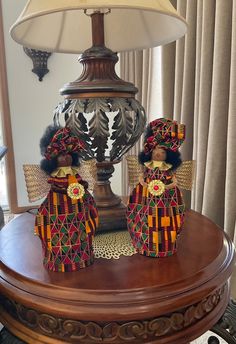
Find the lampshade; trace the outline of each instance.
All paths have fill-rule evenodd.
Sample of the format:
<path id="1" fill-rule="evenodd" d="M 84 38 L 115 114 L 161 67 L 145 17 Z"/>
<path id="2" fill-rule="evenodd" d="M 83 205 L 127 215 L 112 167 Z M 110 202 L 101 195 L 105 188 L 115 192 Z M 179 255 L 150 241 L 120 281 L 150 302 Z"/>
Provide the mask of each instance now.
<path id="1" fill-rule="evenodd" d="M 137 49 L 143 49 L 149 47 L 153 47 L 171 42 L 184 35 L 186 31 L 186 23 L 184 19 L 180 17 L 168 0 L 29 0 L 21 15 L 11 29 L 11 34 L 13 39 L 24 46 L 37 49 L 66 53 L 81 53 L 92 45 L 91 21 L 89 16 L 85 15 L 84 10 L 88 10 L 88 14 L 97 10 L 110 11 L 109 15 L 104 15 L 105 45 L 116 52 Z"/>

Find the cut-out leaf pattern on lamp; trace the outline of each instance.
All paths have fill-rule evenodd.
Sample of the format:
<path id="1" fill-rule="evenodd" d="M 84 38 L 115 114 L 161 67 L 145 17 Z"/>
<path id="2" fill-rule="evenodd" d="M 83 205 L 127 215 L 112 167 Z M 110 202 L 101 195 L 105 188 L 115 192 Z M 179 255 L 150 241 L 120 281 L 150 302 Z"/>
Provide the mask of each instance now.
<path id="1" fill-rule="evenodd" d="M 80 59 L 83 69 L 81 76 L 75 81 L 67 84 L 60 90 L 65 99 L 56 109 L 54 118 L 55 122 L 64 123 L 69 127 L 86 142 L 85 157 L 94 156 L 98 162 L 98 182 L 94 192 L 99 210 L 100 220 L 100 228 L 106 229 L 126 227 L 125 208 L 118 196 L 114 195 L 111 189 L 109 180 L 114 170 L 113 165 L 121 160 L 123 155 L 138 141 L 144 129 L 146 120 L 145 112 L 141 104 L 134 98 L 138 90 L 133 84 L 120 79 L 115 72 L 115 68 L 118 58 L 115 52 L 152 47 L 168 43 L 185 34 L 186 30 L 186 21 L 180 17 L 168 0 L 42 0 L 30 0 L 11 30 L 12 37 L 22 45 L 36 49 L 67 53 L 83 53 Z"/>

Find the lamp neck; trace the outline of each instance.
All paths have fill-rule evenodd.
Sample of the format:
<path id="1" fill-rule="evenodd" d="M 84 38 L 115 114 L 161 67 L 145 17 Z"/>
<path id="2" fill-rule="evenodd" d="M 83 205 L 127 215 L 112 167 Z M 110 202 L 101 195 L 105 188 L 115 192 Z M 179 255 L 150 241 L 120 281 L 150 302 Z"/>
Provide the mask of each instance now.
<path id="1" fill-rule="evenodd" d="M 69 98 L 108 97 L 121 97 L 126 98 L 133 97 L 139 91 L 134 85 L 119 78 L 116 73 L 115 66 L 118 60 L 117 54 L 105 47 L 104 30 L 104 13 L 97 11 L 89 15 L 92 23 L 92 47 L 86 50 L 79 59 L 83 66 L 83 70 L 81 76 L 76 81 L 66 84 L 61 90 L 61 94 Z"/>
<path id="2" fill-rule="evenodd" d="M 104 13 L 96 12 L 91 15 L 92 27 L 92 38 L 93 46 L 99 47 L 98 46 L 102 47 L 105 45 L 104 34 Z"/>

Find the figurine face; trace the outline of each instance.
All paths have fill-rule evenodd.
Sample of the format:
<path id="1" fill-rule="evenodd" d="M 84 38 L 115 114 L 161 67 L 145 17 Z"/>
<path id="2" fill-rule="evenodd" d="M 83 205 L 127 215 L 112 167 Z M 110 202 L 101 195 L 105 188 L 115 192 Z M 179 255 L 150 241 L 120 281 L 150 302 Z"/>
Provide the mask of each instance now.
<path id="1" fill-rule="evenodd" d="M 72 164 L 72 159 L 71 155 L 67 154 L 62 154 L 58 156 L 57 159 L 58 167 L 62 167 L 71 166 Z"/>
<path id="2" fill-rule="evenodd" d="M 158 146 L 157 146 L 153 149 L 152 154 L 152 160 L 157 161 L 165 161 L 166 159 L 166 153 L 165 149 L 162 148 Z"/>

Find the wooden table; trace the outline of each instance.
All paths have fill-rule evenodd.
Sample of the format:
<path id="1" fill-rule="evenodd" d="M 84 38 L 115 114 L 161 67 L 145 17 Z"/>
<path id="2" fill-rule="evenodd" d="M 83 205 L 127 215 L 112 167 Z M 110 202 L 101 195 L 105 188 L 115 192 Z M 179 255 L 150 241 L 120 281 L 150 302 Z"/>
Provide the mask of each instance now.
<path id="1" fill-rule="evenodd" d="M 131 257 L 122 257 L 118 260 L 97 259 L 93 265 L 78 272 L 62 273 L 49 272 L 43 268 L 40 238 L 33 236 L 34 215 L 28 214 L 21 215 L 4 227 L 0 234 L 1 265 L 0 276 L 1 310 L 0 321 L 14 334 L 28 343 L 116 343 L 147 344 L 186 343 L 198 337 L 216 323 L 223 313 L 229 300 L 228 280 L 232 271 L 234 254 L 232 243 L 220 228 L 205 217 L 190 210 L 186 215 L 185 227 L 180 237 L 177 254 L 171 257 L 158 259 L 144 257 L 137 254 Z"/>

